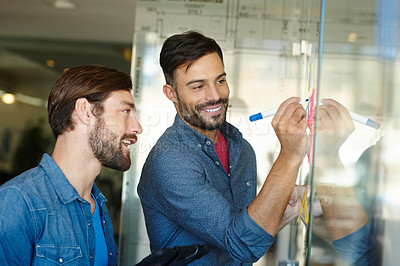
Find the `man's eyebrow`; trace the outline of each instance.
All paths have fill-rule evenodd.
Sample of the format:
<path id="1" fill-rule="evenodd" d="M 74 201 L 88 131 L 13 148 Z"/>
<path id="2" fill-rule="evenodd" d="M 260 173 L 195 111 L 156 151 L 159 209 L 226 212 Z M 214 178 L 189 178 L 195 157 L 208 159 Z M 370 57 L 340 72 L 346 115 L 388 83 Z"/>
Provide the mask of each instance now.
<path id="1" fill-rule="evenodd" d="M 121 102 L 122 104 L 127 105 L 132 109 L 135 111 L 136 111 L 136 107 L 134 103 L 127 101 L 125 101 L 125 100 Z"/>
<path id="2" fill-rule="evenodd" d="M 186 86 L 190 86 L 188 85 L 195 83 L 200 83 L 206 81 L 203 79 L 199 79 L 197 80 L 188 81 L 190 82 L 186 83 Z"/>
<path id="3" fill-rule="evenodd" d="M 226 73 L 225 72 L 221 74 L 215 79 L 217 80 L 223 77 L 226 77 Z"/>
<path id="4" fill-rule="evenodd" d="M 186 83 L 186 86 L 189 86 L 191 84 L 201 82 L 205 82 L 205 80 L 203 79 L 199 79 L 197 80 L 188 81 L 190 82 Z M 225 72 L 223 73 L 218 76 L 217 76 L 216 80 L 220 79 L 222 77 L 226 76 L 226 73 Z"/>

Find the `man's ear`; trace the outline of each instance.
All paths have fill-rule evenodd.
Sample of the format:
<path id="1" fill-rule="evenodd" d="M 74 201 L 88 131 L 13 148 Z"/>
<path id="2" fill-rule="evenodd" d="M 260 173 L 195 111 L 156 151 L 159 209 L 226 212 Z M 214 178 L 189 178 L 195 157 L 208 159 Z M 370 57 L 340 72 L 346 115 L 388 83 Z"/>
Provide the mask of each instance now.
<path id="1" fill-rule="evenodd" d="M 170 85 L 166 84 L 163 87 L 163 92 L 168 99 L 175 103 L 178 103 L 177 94 L 176 90 Z"/>
<path id="2" fill-rule="evenodd" d="M 76 119 L 77 119 L 84 123 L 85 124 L 90 125 L 91 121 L 91 118 L 92 120 L 94 116 L 92 112 L 92 106 L 86 98 L 80 98 L 76 100 L 74 111 Z"/>

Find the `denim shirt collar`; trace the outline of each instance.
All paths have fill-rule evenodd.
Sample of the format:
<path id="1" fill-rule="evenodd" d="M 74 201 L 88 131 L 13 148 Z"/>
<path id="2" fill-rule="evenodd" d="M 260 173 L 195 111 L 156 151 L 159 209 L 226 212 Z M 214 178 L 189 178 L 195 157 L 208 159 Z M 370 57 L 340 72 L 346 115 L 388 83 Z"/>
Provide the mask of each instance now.
<path id="1" fill-rule="evenodd" d="M 200 143 L 204 143 L 206 140 L 211 141 L 210 139 L 195 130 L 189 126 L 183 121 L 180 116 L 176 114 L 173 126 L 177 128 L 178 132 L 181 133 L 182 138 L 190 140 L 196 142 Z M 229 123 L 225 122 L 220 129 L 220 131 L 224 137 L 228 140 L 229 139 L 232 141 L 237 142 L 241 140 L 242 139 L 242 135 L 240 131 Z"/>
<path id="2" fill-rule="evenodd" d="M 235 127 L 229 123 L 225 122 L 220 129 L 221 133 L 227 141 L 228 145 L 230 165 L 235 167 L 239 159 L 239 155 L 241 151 L 242 147 L 242 133 Z M 191 142 L 197 145 L 201 145 L 202 147 L 206 147 L 209 145 L 206 145 L 208 142 L 213 143 L 210 139 L 195 130 L 188 125 L 183 121 L 179 115 L 176 115 L 173 126 L 179 134 L 183 142 Z"/>
<path id="3" fill-rule="evenodd" d="M 77 199 L 83 201 L 83 200 L 78 193 L 75 188 L 71 185 L 66 177 L 59 167 L 56 163 L 51 156 L 45 153 L 42 158 L 40 165 L 44 170 L 49 178 L 50 182 L 54 188 L 55 191 L 63 204 L 68 204 Z M 105 198 L 95 184 L 93 184 L 92 192 L 94 196 L 99 204 L 107 200 Z"/>

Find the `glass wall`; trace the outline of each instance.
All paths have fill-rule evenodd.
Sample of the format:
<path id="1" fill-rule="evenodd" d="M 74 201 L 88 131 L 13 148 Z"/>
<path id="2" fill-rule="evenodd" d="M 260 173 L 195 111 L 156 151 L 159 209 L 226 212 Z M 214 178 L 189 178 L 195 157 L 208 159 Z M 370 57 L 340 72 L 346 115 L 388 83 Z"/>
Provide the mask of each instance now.
<path id="1" fill-rule="evenodd" d="M 382 0 L 378 1 L 326 1 L 321 75 L 318 98 L 330 97 L 336 99 L 352 112 L 379 123 L 380 127 L 370 121 L 354 121 L 355 129 L 342 144 L 345 134 L 338 128 L 333 130 L 334 136 L 327 132 L 317 131 L 313 190 L 315 215 L 311 224 L 310 239 L 311 250 L 310 263 L 324 263 L 324 265 L 397 265 L 400 256 L 395 252 L 399 247 L 399 202 L 395 193 L 400 187 L 396 177 L 399 173 L 398 152 L 400 143 L 399 134 L 399 110 L 396 104 L 400 90 L 398 78 L 399 72 L 399 7 L 397 1 Z M 341 145 L 338 153 L 331 147 L 332 142 L 337 142 L 334 147 Z"/>
<path id="2" fill-rule="evenodd" d="M 136 189 L 142 167 L 149 151 L 166 128 L 172 124 L 175 113 L 173 106 L 162 93 L 164 79 L 158 63 L 158 57 L 162 43 L 170 35 L 195 28 L 216 39 L 223 49 L 227 76 L 231 91 L 227 121 L 239 128 L 256 152 L 259 185 L 263 183 L 279 151 L 279 143 L 271 126 L 272 117 L 251 123 L 248 116 L 261 111 L 276 107 L 289 96 L 298 96 L 304 99 L 314 98 L 304 106 L 312 117 L 312 105 L 318 106 L 321 98 L 333 98 L 353 114 L 354 128 L 333 124 L 327 128 L 318 124 L 319 111 L 317 107 L 315 123 L 310 122 L 310 146 L 297 179 L 299 217 L 277 234 L 275 243 L 257 265 L 346 265 L 359 261 L 359 265 L 395 265 L 398 260 L 395 250 L 400 247 L 398 240 L 399 201 L 395 195 L 400 185 L 395 177 L 399 170 L 398 155 L 400 149 L 398 108 L 395 101 L 399 98 L 399 34 L 399 8 L 396 1 L 380 0 L 342 0 L 325 2 L 320 0 L 289 0 L 173 1 L 161 0 L 157 1 L 137 0 L 132 68 L 139 119 L 143 128 L 138 144 L 131 150 L 135 163 L 124 176 L 122 196 L 122 212 L 120 228 L 120 265 L 131 265 L 150 254 L 149 246 L 141 208 Z M 380 124 L 379 129 L 371 120 Z"/>

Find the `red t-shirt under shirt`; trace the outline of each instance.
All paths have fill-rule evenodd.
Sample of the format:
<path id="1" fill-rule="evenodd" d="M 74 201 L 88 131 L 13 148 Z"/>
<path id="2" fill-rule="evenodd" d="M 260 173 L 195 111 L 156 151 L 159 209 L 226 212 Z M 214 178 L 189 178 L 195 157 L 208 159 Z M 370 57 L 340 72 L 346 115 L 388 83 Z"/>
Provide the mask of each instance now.
<path id="1" fill-rule="evenodd" d="M 229 167 L 229 163 L 228 146 L 227 142 L 223 135 L 222 135 L 220 131 L 218 131 L 218 139 L 216 143 L 215 141 L 214 148 L 228 176 L 230 176 Z"/>

